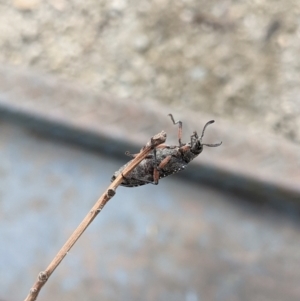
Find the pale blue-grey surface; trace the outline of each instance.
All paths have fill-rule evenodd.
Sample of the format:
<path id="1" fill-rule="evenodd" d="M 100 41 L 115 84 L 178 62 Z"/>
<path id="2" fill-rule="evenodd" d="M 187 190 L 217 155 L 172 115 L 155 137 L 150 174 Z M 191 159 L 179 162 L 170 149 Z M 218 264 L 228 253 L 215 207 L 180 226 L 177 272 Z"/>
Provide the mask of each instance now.
<path id="1" fill-rule="evenodd" d="M 190 301 L 211 300 L 227 301 L 242 300 L 300 300 L 300 270 L 298 266 L 300 259 L 300 241 L 299 226 L 297 221 L 268 207 L 255 205 L 231 194 L 180 180 L 174 176 L 162 180 L 158 186 L 148 185 L 137 188 L 118 188 L 117 193 L 87 230 L 51 277 L 39 296 L 39 300 L 182 300 Z M 95 152 L 46 138 L 14 126 L 2 123 L 0 129 L 0 242 L 0 300 L 22 300 L 26 296 L 38 273 L 45 269 L 60 248 L 108 185 L 112 174 L 128 159 L 125 155 L 123 163 Z"/>

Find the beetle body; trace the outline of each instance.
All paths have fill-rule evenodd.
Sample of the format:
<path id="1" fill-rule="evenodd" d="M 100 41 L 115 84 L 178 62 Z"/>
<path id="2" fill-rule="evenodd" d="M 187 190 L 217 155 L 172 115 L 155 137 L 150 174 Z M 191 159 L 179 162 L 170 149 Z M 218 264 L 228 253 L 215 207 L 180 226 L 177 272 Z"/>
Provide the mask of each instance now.
<path id="1" fill-rule="evenodd" d="M 182 121 L 175 122 L 172 115 L 169 114 L 174 124 L 179 124 L 178 139 L 179 137 L 179 146 L 170 146 L 163 144 L 157 147 L 143 160 L 130 173 L 123 177 L 122 186 L 133 187 L 144 185 L 149 183 L 158 184 L 159 180 L 160 179 L 183 170 L 189 163 L 203 151 L 203 145 L 214 147 L 221 145 L 221 143 L 215 144 L 202 144 L 202 140 L 206 127 L 215 121 L 209 121 L 205 126 L 199 139 L 197 132 L 194 132 L 189 143 L 183 144 L 181 141 L 182 125 Z M 121 174 L 131 161 L 130 161 L 113 174 L 112 181 L 119 175 Z M 137 155 L 129 155 L 134 157 Z"/>

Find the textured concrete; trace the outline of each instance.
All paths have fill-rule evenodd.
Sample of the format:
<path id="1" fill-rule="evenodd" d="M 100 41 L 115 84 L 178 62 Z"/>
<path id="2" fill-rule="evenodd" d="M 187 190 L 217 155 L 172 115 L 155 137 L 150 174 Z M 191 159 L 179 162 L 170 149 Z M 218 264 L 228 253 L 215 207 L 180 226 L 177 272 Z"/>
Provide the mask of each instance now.
<path id="1" fill-rule="evenodd" d="M 154 134 L 164 129 L 168 135 L 168 143 L 176 144 L 177 129 L 172 124 L 167 115 L 170 109 L 158 103 L 144 103 L 130 99 L 120 100 L 107 95 L 95 95 L 83 87 L 63 83 L 54 77 L 36 74 L 28 71 L 19 71 L 3 66 L 0 70 L 0 114 L 2 118 L 21 122 L 23 126 L 30 127 L 38 131 L 46 132 L 70 140 L 99 149 L 112 155 L 119 155 L 128 149 L 133 152 L 137 150 Z M 220 187 L 241 192 L 254 199 L 279 203 L 285 201 L 300 202 L 300 155 L 299 146 L 290 142 L 267 133 L 262 129 L 248 129 L 238 124 L 232 124 L 219 118 L 207 131 L 204 141 L 208 143 L 223 141 L 223 145 L 218 148 L 205 148 L 203 152 L 185 173 L 183 177 L 215 184 Z M 184 140 L 188 140 L 191 134 L 195 129 L 200 132 L 206 121 L 215 118 L 198 112 L 192 112 L 185 108 L 172 112 L 176 119 L 180 118 L 183 122 Z"/>

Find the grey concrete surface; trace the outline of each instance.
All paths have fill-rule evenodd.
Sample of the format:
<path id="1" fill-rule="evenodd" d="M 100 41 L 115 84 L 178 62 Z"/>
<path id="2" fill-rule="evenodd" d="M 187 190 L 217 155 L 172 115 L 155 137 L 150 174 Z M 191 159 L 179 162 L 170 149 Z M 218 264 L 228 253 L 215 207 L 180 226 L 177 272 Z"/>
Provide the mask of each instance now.
<path id="1" fill-rule="evenodd" d="M 221 301 L 250 300 L 295 301 L 300 299 L 300 270 L 297 265 L 300 260 L 300 227 L 297 216 L 278 211 L 266 205 L 258 205 L 230 193 L 184 181 L 176 176 L 164 179 L 159 186 L 148 185 L 138 188 L 119 188 L 116 195 L 91 225 L 52 276 L 39 296 L 39 300 L 182 300 L 190 301 L 211 300 Z M 52 140 L 28 130 L 1 121 L 0 140 L 0 297 L 6 300 L 21 300 L 26 296 L 38 273 L 45 268 L 106 187 L 113 172 L 128 159 L 124 156 L 123 162 L 114 160 L 102 154 L 60 141 Z"/>
<path id="2" fill-rule="evenodd" d="M 182 1 L 98 0 L 80 1 L 52 0 L 0 0 L 1 21 L 0 26 L 0 62 L 40 70 L 74 81 L 96 91 L 109 93 L 120 98 L 138 98 L 142 103 L 154 99 L 176 107 L 205 112 L 211 115 L 228 119 L 232 122 L 242 123 L 247 127 L 261 128 L 300 144 L 300 107 L 299 96 L 300 92 L 299 77 L 300 62 L 299 57 L 300 42 L 299 35 L 299 0 L 273 1 L 259 1 L 189 0 Z"/>
<path id="3" fill-rule="evenodd" d="M 167 143 L 172 144 L 177 144 L 177 130 L 169 119 L 170 108 L 156 102 L 143 103 L 132 99 L 120 99 L 107 95 L 94 93 L 82 86 L 64 82 L 55 77 L 26 70 L 17 69 L 6 66 L 0 68 L 0 117 L 8 120 L 19 121 L 24 126 L 55 135 L 67 140 L 97 148 L 103 152 L 120 156 L 124 151 L 130 147 L 137 151 L 153 135 L 164 129 L 168 134 Z M 300 155 L 299 146 L 279 137 L 270 134 L 263 128 L 251 129 L 237 123 L 233 123 L 217 118 L 216 123 L 207 130 L 204 141 L 208 143 L 223 141 L 223 146 L 216 148 L 206 148 L 198 159 L 191 164 L 184 176 L 198 182 L 204 181 L 247 194 L 253 199 L 276 203 L 287 202 L 300 203 Z M 183 140 L 187 141 L 194 130 L 201 131 L 204 124 L 215 117 L 198 111 L 193 111 L 187 108 L 172 111 L 176 119 L 180 118 L 183 122 Z"/>

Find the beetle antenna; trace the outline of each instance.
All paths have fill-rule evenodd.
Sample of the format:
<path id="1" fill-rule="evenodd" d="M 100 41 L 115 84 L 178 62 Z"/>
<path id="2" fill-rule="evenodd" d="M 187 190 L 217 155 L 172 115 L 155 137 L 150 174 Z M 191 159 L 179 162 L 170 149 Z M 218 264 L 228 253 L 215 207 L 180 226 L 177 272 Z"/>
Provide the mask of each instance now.
<path id="1" fill-rule="evenodd" d="M 209 125 L 215 122 L 214 120 L 210 120 L 212 121 L 208 121 L 205 125 L 202 132 L 201 136 L 199 140 L 201 144 L 209 147 L 217 147 L 221 145 L 222 143 L 222 142 L 214 144 L 202 144 L 202 139 L 204 135 L 206 129 L 208 125 Z"/>
<path id="2" fill-rule="evenodd" d="M 208 121 L 205 125 L 202 132 L 200 139 L 200 144 L 202 141 L 202 139 L 204 135 L 206 129 L 208 125 L 209 125 L 215 122 L 214 120 L 210 120 L 212 121 Z"/>
<path id="3" fill-rule="evenodd" d="M 221 145 L 222 144 L 222 140 L 220 143 L 212 144 L 201 144 L 203 145 L 211 147 L 217 147 Z"/>

